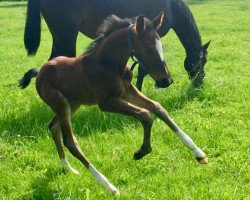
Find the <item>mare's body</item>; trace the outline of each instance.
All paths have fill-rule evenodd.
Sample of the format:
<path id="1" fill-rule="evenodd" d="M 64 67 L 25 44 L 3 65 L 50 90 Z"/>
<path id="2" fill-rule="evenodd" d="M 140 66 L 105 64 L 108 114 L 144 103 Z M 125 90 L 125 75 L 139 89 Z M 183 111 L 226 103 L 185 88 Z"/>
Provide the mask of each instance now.
<path id="1" fill-rule="evenodd" d="M 49 59 L 62 55 L 70 57 L 76 57 L 76 43 L 78 32 L 80 32 L 93 39 L 93 38 L 97 37 L 96 32 L 98 27 L 107 16 L 114 14 L 122 18 L 132 18 L 141 14 L 145 15 L 147 18 L 152 19 L 161 11 L 165 12 L 167 17 L 164 20 L 161 27 L 158 31 L 159 36 L 162 37 L 167 34 L 171 28 L 175 31 L 186 51 L 186 58 L 184 64 L 185 68 L 192 79 L 196 78 L 197 82 L 202 81 L 205 74 L 204 67 L 206 60 L 206 51 L 209 43 L 203 46 L 198 29 L 192 14 L 186 4 L 181 0 L 123 0 L 73 0 L 69 1 L 63 0 L 29 0 L 28 5 L 27 18 L 25 30 L 25 46 L 29 54 L 35 54 L 40 42 L 40 13 L 42 14 L 52 34 L 53 42 L 50 58 Z M 141 89 L 143 78 L 147 73 L 140 67 L 137 85 L 138 88 Z"/>

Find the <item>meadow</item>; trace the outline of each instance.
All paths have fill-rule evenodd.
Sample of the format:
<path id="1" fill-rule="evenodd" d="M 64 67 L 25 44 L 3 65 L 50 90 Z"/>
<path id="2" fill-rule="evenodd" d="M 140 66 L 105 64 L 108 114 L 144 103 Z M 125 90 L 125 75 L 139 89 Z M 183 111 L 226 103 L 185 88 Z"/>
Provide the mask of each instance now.
<path id="1" fill-rule="evenodd" d="M 204 199 L 246 200 L 250 198 L 250 154 L 249 149 L 250 111 L 250 0 L 192 1 L 187 1 L 194 16 L 204 43 L 212 39 L 209 49 L 208 61 L 205 67 L 206 73 L 205 81 L 201 87 L 195 88 L 188 79 L 183 63 L 185 56 L 185 52 L 175 33 L 171 30 L 162 40 L 164 47 L 164 54 L 175 82 L 168 89 L 155 89 L 153 80 L 148 76 L 144 82 L 143 93 L 147 96 L 158 101 L 166 108 L 175 121 L 207 154 L 209 161 L 208 165 L 199 165 L 189 150 L 185 148 L 168 127 L 159 120 L 155 120 L 152 130 L 152 153 L 139 161 L 134 161 L 132 157 L 134 152 L 140 146 L 142 139 L 142 128 L 139 122 L 131 118 L 113 114 L 100 112 L 97 106 L 83 107 L 76 113 L 72 120 L 75 134 L 85 154 L 100 171 L 107 176 L 110 181 L 120 189 L 121 195 L 120 199 L 129 200 Z M 17 82 L 28 69 L 41 66 L 49 57 L 51 46 L 51 36 L 45 23 L 42 21 L 42 37 L 40 47 L 35 57 L 27 57 L 23 42 L 23 35 L 26 12 L 26 2 L 0 2 L 0 199 L 8 200 L 21 199 L 92 199 L 96 200 L 113 199 L 93 178 L 87 170 L 67 151 L 66 155 L 71 165 L 79 171 L 80 175 L 62 173 L 59 159 L 47 125 L 53 114 L 37 95 L 35 88 L 34 79 L 26 90 L 19 89 Z M 77 46 L 77 55 L 81 54 L 91 40 L 79 34 Z"/>

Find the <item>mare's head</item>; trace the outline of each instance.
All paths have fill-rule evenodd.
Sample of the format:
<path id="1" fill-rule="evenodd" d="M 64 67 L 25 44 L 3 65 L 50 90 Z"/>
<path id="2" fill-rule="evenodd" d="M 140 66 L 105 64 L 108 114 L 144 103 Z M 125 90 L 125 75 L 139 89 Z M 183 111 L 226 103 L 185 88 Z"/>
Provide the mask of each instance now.
<path id="1" fill-rule="evenodd" d="M 205 65 L 207 61 L 207 49 L 211 41 L 210 39 L 210 41 L 205 44 L 206 45 L 201 46 L 199 50 L 194 52 L 187 56 L 184 62 L 185 69 L 186 69 L 189 75 L 189 78 L 193 80 L 195 84 L 196 83 L 198 84 L 202 83 L 202 81 L 205 75 L 204 68 Z"/>
<path id="2" fill-rule="evenodd" d="M 157 34 L 157 30 L 161 27 L 164 16 L 162 12 L 160 15 L 156 17 L 153 21 L 151 21 L 143 16 L 137 16 L 135 24 L 131 30 L 131 48 L 133 55 L 137 58 L 139 62 L 156 82 L 156 87 L 163 88 L 168 87 L 173 81 L 173 80 L 167 68 L 166 62 L 164 60 L 162 45 L 159 35 Z"/>

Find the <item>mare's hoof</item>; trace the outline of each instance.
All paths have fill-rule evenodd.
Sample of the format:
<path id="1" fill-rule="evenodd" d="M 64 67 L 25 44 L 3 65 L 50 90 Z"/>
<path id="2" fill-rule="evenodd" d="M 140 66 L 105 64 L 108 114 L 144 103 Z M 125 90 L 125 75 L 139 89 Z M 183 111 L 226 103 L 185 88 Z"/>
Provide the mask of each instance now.
<path id="1" fill-rule="evenodd" d="M 152 149 L 151 146 L 150 148 L 143 150 L 141 149 L 134 153 L 134 157 L 133 155 L 134 160 L 138 160 L 142 158 L 146 155 L 150 153 L 151 153 Z"/>
<path id="2" fill-rule="evenodd" d="M 202 157 L 204 158 L 196 158 L 197 161 L 201 164 L 208 164 L 208 158 L 206 157 Z"/>

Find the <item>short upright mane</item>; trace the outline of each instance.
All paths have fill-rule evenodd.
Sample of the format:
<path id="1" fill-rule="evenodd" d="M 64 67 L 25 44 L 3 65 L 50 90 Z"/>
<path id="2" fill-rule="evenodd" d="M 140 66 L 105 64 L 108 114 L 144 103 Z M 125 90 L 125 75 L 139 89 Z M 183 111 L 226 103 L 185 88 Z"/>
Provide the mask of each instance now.
<path id="1" fill-rule="evenodd" d="M 88 53 L 97 47 L 103 40 L 105 38 L 111 34 L 112 33 L 125 27 L 127 27 L 132 23 L 131 20 L 127 19 L 121 19 L 115 15 L 112 15 L 106 18 L 103 22 L 98 28 L 96 33 L 97 37 L 94 41 L 90 43 L 88 47 L 86 48 L 85 53 Z"/>
<path id="2" fill-rule="evenodd" d="M 113 32 L 125 27 L 127 27 L 131 24 L 131 20 L 127 19 L 121 19 L 115 15 L 112 15 L 106 18 L 103 22 L 98 28 L 96 34 L 96 35 L 100 35 L 102 34 L 106 37 Z"/>

